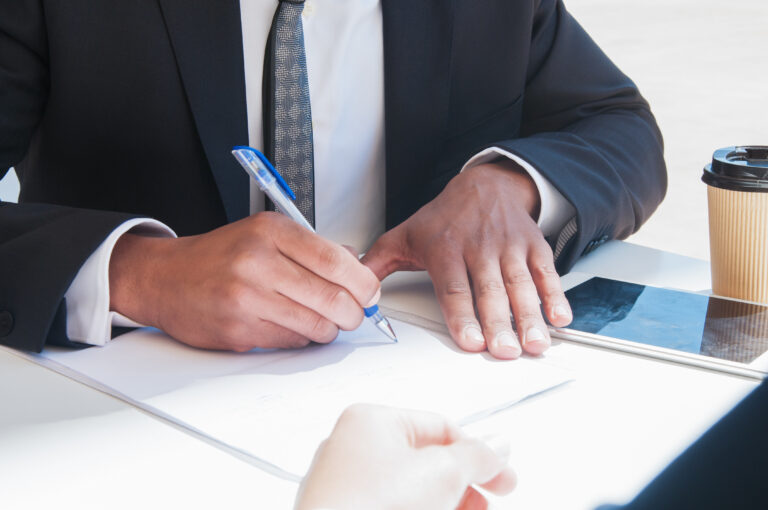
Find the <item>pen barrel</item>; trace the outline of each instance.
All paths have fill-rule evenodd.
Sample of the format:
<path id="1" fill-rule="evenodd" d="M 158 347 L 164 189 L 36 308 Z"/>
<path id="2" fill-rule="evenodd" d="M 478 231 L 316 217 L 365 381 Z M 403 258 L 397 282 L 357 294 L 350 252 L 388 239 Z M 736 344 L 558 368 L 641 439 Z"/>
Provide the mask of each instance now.
<path id="1" fill-rule="evenodd" d="M 278 189 L 277 184 L 276 183 L 271 186 L 275 188 L 274 190 L 270 189 L 264 189 L 265 192 L 275 205 L 278 210 L 309 230 L 315 232 L 313 227 L 301 213 L 298 208 L 294 205 L 293 201 Z"/>

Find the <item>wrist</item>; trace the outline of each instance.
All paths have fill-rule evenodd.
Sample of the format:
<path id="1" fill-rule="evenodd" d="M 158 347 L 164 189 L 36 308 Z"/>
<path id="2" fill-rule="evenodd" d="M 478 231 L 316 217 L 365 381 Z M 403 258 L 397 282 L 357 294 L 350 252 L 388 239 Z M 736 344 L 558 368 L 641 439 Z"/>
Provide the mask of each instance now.
<path id="1" fill-rule="evenodd" d="M 526 170 L 513 160 L 502 158 L 492 162 L 479 164 L 464 171 L 461 175 L 466 175 L 486 184 L 495 191 L 514 199 L 515 204 L 524 209 L 535 222 L 539 218 L 541 206 L 541 200 L 538 189 L 533 179 Z"/>
<path id="2" fill-rule="evenodd" d="M 109 268 L 110 310 L 115 311 L 139 323 L 159 327 L 157 313 L 158 307 L 153 304 L 157 302 L 155 296 L 163 285 L 161 278 L 163 272 L 161 267 L 167 259 L 169 246 L 177 239 L 145 236 L 133 234 L 125 234 L 116 243 L 110 259 Z"/>

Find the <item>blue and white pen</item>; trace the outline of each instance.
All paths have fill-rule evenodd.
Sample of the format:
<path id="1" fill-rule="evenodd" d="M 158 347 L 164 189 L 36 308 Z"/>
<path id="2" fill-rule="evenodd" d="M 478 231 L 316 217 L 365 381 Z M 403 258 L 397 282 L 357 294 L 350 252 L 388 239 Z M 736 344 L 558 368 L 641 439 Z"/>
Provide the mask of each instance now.
<path id="1" fill-rule="evenodd" d="M 276 206 L 278 210 L 314 233 L 313 227 L 294 204 L 295 195 L 288 185 L 265 156 L 257 150 L 246 146 L 235 146 L 232 151 L 233 155 L 251 178 L 253 178 L 260 188 Z M 382 315 L 377 305 L 371 307 L 363 308 L 365 316 L 375 324 L 378 329 L 395 342 L 397 342 L 397 338 L 387 318 Z"/>

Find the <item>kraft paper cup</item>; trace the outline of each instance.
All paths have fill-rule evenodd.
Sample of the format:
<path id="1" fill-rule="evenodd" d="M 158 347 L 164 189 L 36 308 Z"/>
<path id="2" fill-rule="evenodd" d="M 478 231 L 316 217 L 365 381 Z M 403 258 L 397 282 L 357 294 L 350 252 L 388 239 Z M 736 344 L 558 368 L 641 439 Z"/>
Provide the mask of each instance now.
<path id="1" fill-rule="evenodd" d="M 768 303 L 768 147 L 762 146 L 727 147 L 714 152 L 712 163 L 704 168 L 702 179 L 708 186 L 708 200 L 712 288 L 714 294 L 753 302 Z"/>

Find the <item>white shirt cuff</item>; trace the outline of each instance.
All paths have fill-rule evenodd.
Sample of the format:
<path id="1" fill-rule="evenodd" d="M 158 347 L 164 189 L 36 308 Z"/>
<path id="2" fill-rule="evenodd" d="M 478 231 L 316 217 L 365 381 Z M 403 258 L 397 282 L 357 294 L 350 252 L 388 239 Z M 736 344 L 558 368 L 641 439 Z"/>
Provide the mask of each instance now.
<path id="1" fill-rule="evenodd" d="M 112 251 L 119 238 L 130 231 L 136 234 L 159 237 L 176 237 L 175 233 L 161 222 L 145 218 L 137 218 L 125 222 L 113 231 L 89 257 L 81 267 L 65 295 L 67 310 L 67 335 L 70 340 L 92 345 L 105 345 L 111 338 L 112 325 L 120 326 L 139 327 L 140 325 L 116 312 L 110 311 L 109 276 L 108 270 Z"/>
<path id="2" fill-rule="evenodd" d="M 475 155 L 465 164 L 461 171 L 485 163 L 504 157 L 511 159 L 523 168 L 533 180 L 538 190 L 540 198 L 540 210 L 539 217 L 537 222 L 544 236 L 551 236 L 559 233 L 567 222 L 575 216 L 575 210 L 571 203 L 543 176 L 528 162 L 516 155 L 498 147 L 491 147 Z"/>

